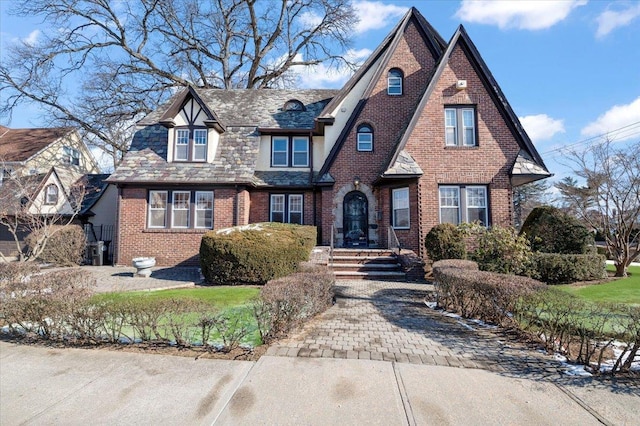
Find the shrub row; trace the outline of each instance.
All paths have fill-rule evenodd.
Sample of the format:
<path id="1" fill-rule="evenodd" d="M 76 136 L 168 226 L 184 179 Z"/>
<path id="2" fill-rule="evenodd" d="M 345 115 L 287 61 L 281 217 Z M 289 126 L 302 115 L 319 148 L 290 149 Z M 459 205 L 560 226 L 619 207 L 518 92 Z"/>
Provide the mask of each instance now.
<path id="1" fill-rule="evenodd" d="M 640 356 L 640 307 L 616 304 L 592 303 L 556 289 L 551 288 L 544 291 L 529 294 L 519 300 L 514 309 L 514 314 L 521 328 L 538 335 L 545 344 L 547 350 L 562 353 L 572 362 L 584 365 L 596 372 L 600 371 L 603 361 L 610 356 L 611 348 L 615 341 L 622 344 L 622 350 L 615 358 L 611 369 L 612 373 L 629 371 L 635 358 Z"/>
<path id="2" fill-rule="evenodd" d="M 511 323 L 510 315 L 519 299 L 545 287 L 544 284 L 530 278 L 475 270 L 472 264 L 464 263 L 465 269 L 452 266 L 447 266 L 437 261 L 434 267 L 435 288 L 438 302 L 438 306 L 448 311 L 454 312 L 468 318 L 476 318 L 488 322 L 507 325 Z"/>
<path id="3" fill-rule="evenodd" d="M 267 343 L 285 334 L 306 320 L 325 310 L 331 306 L 333 298 L 333 287 L 335 283 L 335 276 L 325 267 L 307 267 L 306 270 L 284 277 L 270 281 L 261 290 L 260 299 L 254 304 L 254 313 L 258 323 L 262 341 Z"/>
<path id="4" fill-rule="evenodd" d="M 606 277 L 606 271 L 605 256 L 598 254 L 567 254 L 545 253 L 533 253 L 532 262 L 534 271 L 533 276 L 549 284 L 559 284 L 601 279 Z"/>
<path id="5" fill-rule="evenodd" d="M 151 341 L 175 344 L 179 346 L 189 346 L 195 343 L 210 347 L 209 340 L 215 334 L 222 340 L 224 352 L 235 349 L 248 334 L 247 327 L 236 319 L 220 315 L 214 307 L 201 301 L 186 299 L 164 299 L 129 297 L 115 299 L 106 297 L 93 298 L 91 288 L 93 281 L 91 274 L 85 271 L 71 270 L 32 275 L 24 279 L 24 273 L 13 275 L 14 279 L 3 281 L 0 290 L 0 316 L 12 334 L 75 344 L 88 344 Z"/>
<path id="6" fill-rule="evenodd" d="M 261 285 L 270 280 L 287 275 L 295 271 L 301 261 L 308 260 L 310 253 L 316 242 L 316 227 L 306 226 L 270 223 L 261 223 L 252 225 L 208 232 L 202 238 L 200 250 L 200 259 L 202 272 L 207 282 L 215 285 L 244 284 L 256 284 Z"/>

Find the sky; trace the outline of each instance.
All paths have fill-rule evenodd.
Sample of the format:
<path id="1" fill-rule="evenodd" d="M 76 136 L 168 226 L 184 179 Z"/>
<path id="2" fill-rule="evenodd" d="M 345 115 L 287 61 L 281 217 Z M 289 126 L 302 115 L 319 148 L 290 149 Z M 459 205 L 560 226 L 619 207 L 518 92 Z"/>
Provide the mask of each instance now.
<path id="1" fill-rule="evenodd" d="M 567 147 L 579 149 L 607 135 L 616 142 L 625 143 L 640 140 L 640 1 L 596 1 L 592 0 L 534 1 L 377 1 L 355 0 L 354 4 L 361 22 L 356 26 L 348 55 L 361 62 L 373 51 L 411 6 L 415 6 L 447 42 L 460 24 L 464 26 L 550 170 L 555 175 L 552 182 L 570 174 L 563 149 Z M 46 26 L 38 20 L 8 16 L 9 0 L 0 0 L 0 48 L 17 39 L 35 40 Z M 301 87 L 326 88 L 340 88 L 349 76 L 349 72 L 330 71 L 321 66 L 302 72 Z M 0 119 L 0 123 L 15 128 L 39 126 L 37 106 L 24 106 L 14 112 L 12 122 Z M 309 14 L 303 18 L 313 20 L 314 16 Z"/>

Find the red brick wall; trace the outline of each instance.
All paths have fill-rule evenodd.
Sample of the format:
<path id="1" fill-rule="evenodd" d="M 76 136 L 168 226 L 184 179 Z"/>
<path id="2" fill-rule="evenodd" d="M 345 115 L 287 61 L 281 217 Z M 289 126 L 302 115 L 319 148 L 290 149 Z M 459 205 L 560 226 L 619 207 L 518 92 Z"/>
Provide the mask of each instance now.
<path id="1" fill-rule="evenodd" d="M 420 179 L 419 202 L 421 210 L 421 223 L 418 247 L 422 250 L 421 242 L 428 231 L 439 222 L 439 201 L 438 186 L 444 184 L 481 184 L 488 185 L 489 208 L 490 223 L 494 225 L 510 225 L 512 221 L 512 195 L 509 177 L 510 168 L 519 152 L 519 147 L 505 123 L 502 117 L 462 49 L 458 45 L 453 52 L 448 65 L 441 76 L 405 148 L 425 171 L 425 175 Z M 453 104 L 458 105 L 470 104 L 476 106 L 478 130 L 478 146 L 469 148 L 445 147 L 444 134 L 444 106 Z M 455 85 L 458 80 L 467 80 L 467 89 L 460 91 L 456 90 Z"/>
<path id="2" fill-rule="evenodd" d="M 120 265 L 130 265 L 132 258 L 142 256 L 154 256 L 158 266 L 189 265 L 199 265 L 198 254 L 202 235 L 207 231 L 198 229 L 179 230 L 173 229 L 147 229 L 147 189 L 126 187 L 121 190 L 119 206 L 117 254 L 116 263 Z M 236 189 L 214 189 L 214 229 L 232 226 L 235 215 L 235 207 Z"/>
<path id="3" fill-rule="evenodd" d="M 389 161 L 389 156 L 396 145 L 413 113 L 427 85 L 429 77 L 435 65 L 434 59 L 413 20 L 407 26 L 404 36 L 399 42 L 377 82 L 336 157 L 330 171 L 336 182 L 330 193 L 323 192 L 322 200 L 323 212 L 323 244 L 329 244 L 331 227 L 333 223 L 332 212 L 334 195 L 345 185 L 349 185 L 357 175 L 362 183 L 371 187 Z M 374 132 L 374 152 L 358 152 L 356 142 L 357 127 L 364 123 L 370 124 Z M 391 68 L 400 68 L 404 74 L 403 87 L 403 94 L 399 96 L 391 96 L 387 94 L 387 74 Z M 389 222 L 388 208 L 380 204 L 379 198 L 376 218 L 382 214 L 382 219 L 378 220 L 380 242 L 386 241 L 386 227 Z"/>

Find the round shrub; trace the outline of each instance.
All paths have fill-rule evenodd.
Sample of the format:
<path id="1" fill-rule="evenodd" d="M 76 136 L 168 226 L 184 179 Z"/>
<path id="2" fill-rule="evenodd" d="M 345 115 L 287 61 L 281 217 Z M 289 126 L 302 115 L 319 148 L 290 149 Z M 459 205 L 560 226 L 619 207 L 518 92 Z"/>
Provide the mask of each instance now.
<path id="1" fill-rule="evenodd" d="M 67 226 L 59 226 L 48 229 L 50 236 L 47 238 L 45 248 L 38 257 L 41 261 L 62 266 L 71 266 L 80 265 L 83 261 L 86 245 L 86 237 L 82 227 L 78 225 L 71 225 Z M 26 239 L 26 243 L 30 251 L 34 251 L 43 231 L 39 230 L 28 235 Z"/>
<path id="2" fill-rule="evenodd" d="M 472 254 L 473 259 L 477 262 L 481 270 L 505 274 L 526 275 L 530 273 L 532 253 L 528 242 L 523 236 L 519 236 L 514 228 L 494 226 L 490 228 L 479 230 L 476 240 L 476 248 Z"/>
<path id="3" fill-rule="evenodd" d="M 465 236 L 463 231 L 452 224 L 444 223 L 433 227 L 426 236 L 424 244 L 430 259 L 435 262 L 444 259 L 464 259 L 466 256 Z"/>
<path id="4" fill-rule="evenodd" d="M 606 277 L 605 260 L 605 256 L 598 254 L 568 254 L 546 253 L 534 253 L 533 260 L 536 278 L 549 284 L 560 284 L 601 279 Z"/>
<path id="5" fill-rule="evenodd" d="M 590 253 L 594 244 L 594 235 L 581 223 L 575 217 L 571 216 L 552 206 L 543 206 L 533 209 L 525 221 L 521 229 L 520 234 L 525 236 L 531 244 L 532 250 L 537 252 L 571 254 L 583 254 Z"/>
<path id="6" fill-rule="evenodd" d="M 307 260 L 316 240 L 316 227 L 268 223 L 260 223 L 208 232 L 202 238 L 200 249 L 200 257 L 201 269 L 206 281 L 216 285 L 253 284 L 261 285 L 272 279 L 288 275 L 296 270 L 300 262 Z"/>

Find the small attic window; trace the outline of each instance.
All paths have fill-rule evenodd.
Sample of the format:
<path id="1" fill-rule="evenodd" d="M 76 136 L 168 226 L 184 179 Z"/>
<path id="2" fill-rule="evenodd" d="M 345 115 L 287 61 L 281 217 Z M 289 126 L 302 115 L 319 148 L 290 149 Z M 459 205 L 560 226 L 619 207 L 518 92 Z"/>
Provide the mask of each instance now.
<path id="1" fill-rule="evenodd" d="M 285 103 L 283 107 L 283 111 L 305 111 L 306 109 L 303 103 L 300 101 L 296 99 L 291 99 Z"/>

